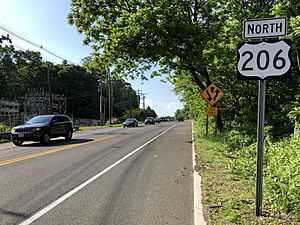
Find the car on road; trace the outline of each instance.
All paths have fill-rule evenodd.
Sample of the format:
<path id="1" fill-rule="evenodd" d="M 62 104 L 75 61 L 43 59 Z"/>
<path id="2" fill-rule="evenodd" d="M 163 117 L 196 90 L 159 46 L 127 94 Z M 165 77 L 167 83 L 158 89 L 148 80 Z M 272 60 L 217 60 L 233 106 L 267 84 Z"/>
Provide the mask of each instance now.
<path id="1" fill-rule="evenodd" d="M 133 118 L 127 118 L 123 124 L 123 127 L 138 127 L 138 123 L 137 119 Z"/>
<path id="2" fill-rule="evenodd" d="M 64 115 L 38 115 L 40 116 L 35 116 L 25 123 L 25 124 L 14 127 L 11 131 L 11 139 L 13 143 L 17 146 L 21 146 L 24 141 L 38 141 L 44 144 L 48 144 L 51 138 L 63 137 L 67 140 L 71 140 L 73 132 L 73 122 L 68 116 Z"/>
<path id="3" fill-rule="evenodd" d="M 146 124 L 155 124 L 155 122 L 154 117 L 146 117 L 145 121 L 143 122 Z"/>
<path id="4" fill-rule="evenodd" d="M 159 117 L 155 117 L 154 121 L 156 122 L 154 123 L 160 123 L 161 119 Z"/>

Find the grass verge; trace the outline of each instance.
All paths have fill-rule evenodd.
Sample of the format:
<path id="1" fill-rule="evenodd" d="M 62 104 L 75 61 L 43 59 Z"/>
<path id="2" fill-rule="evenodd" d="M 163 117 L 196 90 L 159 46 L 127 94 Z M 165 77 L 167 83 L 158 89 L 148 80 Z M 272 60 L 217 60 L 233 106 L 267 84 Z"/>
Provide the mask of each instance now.
<path id="1" fill-rule="evenodd" d="M 199 127 L 195 126 L 196 155 L 196 168 L 202 178 L 202 186 L 204 206 L 207 220 L 209 225 L 225 225 L 236 224 L 251 225 L 256 224 L 263 225 L 267 224 L 278 225 L 300 225 L 299 220 L 283 214 L 279 217 L 271 216 L 270 207 L 264 202 L 263 208 L 268 208 L 268 213 L 264 213 L 263 217 L 255 217 L 255 179 L 251 178 L 243 178 L 232 173 L 229 166 L 233 161 L 237 159 L 235 155 L 229 154 L 226 150 L 226 143 L 223 143 L 223 140 L 221 136 L 213 136 L 205 137 L 200 131 Z"/>

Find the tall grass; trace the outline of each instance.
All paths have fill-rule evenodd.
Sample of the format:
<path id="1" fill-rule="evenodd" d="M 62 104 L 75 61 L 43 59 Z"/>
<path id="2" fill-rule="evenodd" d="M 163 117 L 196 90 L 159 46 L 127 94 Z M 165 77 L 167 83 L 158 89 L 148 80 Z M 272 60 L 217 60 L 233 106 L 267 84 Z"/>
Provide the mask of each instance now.
<path id="1" fill-rule="evenodd" d="M 196 123 L 196 136 L 198 152 L 198 167 L 203 176 L 203 184 L 205 191 L 205 198 L 207 209 L 210 219 L 209 224 L 300 224 L 300 128 L 296 129 L 294 134 L 290 137 L 277 141 L 273 140 L 269 133 L 270 127 L 266 127 L 265 133 L 264 156 L 263 195 L 263 217 L 257 219 L 254 214 L 255 194 L 256 158 L 256 135 L 250 135 L 243 129 L 237 129 L 233 126 L 228 130 L 222 134 L 205 136 L 204 132 L 205 128 L 202 120 Z M 219 202 L 215 199 L 221 199 L 221 206 L 214 206 L 211 202 Z M 224 187 L 220 189 L 220 184 Z M 227 209 L 223 208 L 226 204 Z"/>

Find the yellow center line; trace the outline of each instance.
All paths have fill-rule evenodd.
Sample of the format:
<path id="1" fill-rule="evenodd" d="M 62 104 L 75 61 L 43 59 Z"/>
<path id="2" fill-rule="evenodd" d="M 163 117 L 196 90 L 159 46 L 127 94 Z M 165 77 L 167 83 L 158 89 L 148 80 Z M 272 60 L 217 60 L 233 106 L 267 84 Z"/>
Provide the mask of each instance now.
<path id="1" fill-rule="evenodd" d="M 101 141 L 115 137 L 115 136 L 110 135 L 112 136 L 108 136 L 101 138 L 95 139 L 95 140 L 82 143 L 74 144 L 73 144 L 66 146 L 49 150 L 32 154 L 31 154 L 16 158 L 3 161 L 0 162 L 0 166 L 3 166 L 17 162 L 29 159 L 34 158 L 45 155 L 55 153 L 61 151 L 84 145 L 96 142 Z"/>

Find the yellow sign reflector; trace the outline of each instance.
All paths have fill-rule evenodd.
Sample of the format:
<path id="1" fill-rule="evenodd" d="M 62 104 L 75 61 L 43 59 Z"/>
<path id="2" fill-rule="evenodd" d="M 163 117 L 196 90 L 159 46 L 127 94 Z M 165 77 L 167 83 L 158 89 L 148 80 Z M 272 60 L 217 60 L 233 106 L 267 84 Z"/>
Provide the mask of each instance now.
<path id="1" fill-rule="evenodd" d="M 206 110 L 206 115 L 211 116 L 217 116 L 218 112 L 218 107 L 208 107 Z"/>

